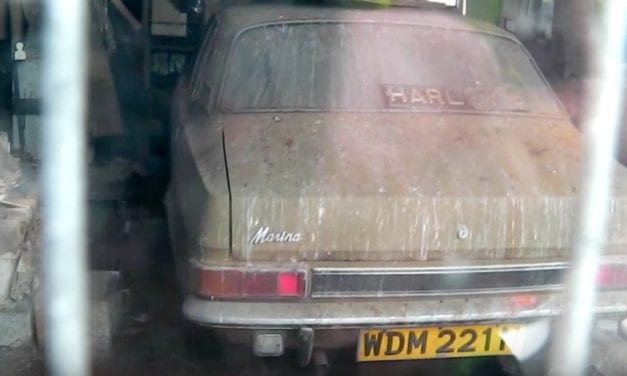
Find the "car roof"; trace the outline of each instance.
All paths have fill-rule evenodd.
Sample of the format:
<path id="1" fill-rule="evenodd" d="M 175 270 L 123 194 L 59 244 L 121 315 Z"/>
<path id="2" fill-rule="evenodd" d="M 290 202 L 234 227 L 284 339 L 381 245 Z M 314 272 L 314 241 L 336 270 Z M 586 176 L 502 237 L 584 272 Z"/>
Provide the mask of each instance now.
<path id="1" fill-rule="evenodd" d="M 223 26 L 236 33 L 240 30 L 253 26 L 265 24 L 300 21 L 352 21 L 411 24 L 487 33 L 514 39 L 513 35 L 502 29 L 491 24 L 464 17 L 455 12 L 424 7 L 394 7 L 384 8 L 366 5 L 358 6 L 320 6 L 274 3 L 276 4 L 236 5 L 228 6 L 222 10 L 219 16 Z"/>

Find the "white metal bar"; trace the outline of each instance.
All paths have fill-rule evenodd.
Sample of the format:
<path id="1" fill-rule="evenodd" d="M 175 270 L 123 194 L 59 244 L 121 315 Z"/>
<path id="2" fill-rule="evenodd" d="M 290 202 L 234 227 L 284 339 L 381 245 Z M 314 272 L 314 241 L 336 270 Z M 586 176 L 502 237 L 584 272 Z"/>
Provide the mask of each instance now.
<path id="1" fill-rule="evenodd" d="M 588 99 L 591 106 L 584 123 L 584 155 L 582 177 L 582 190 L 575 247 L 573 251 L 572 267 L 567 282 L 568 305 L 558 327 L 552 354 L 551 374 L 570 376 L 582 375 L 588 360 L 593 319 L 593 313 L 596 297 L 596 277 L 602 250 L 608 234 L 609 211 L 615 162 L 613 158 L 617 136 L 617 131 L 621 118 L 624 76 L 623 64 L 626 26 L 627 22 L 627 2 L 623 0 L 609 0 L 604 3 L 604 13 L 601 21 L 596 42 L 602 47 L 591 56 L 593 59 L 591 72 L 593 78 L 599 78 L 599 83 L 590 88 Z"/>
<path id="2" fill-rule="evenodd" d="M 89 374 L 88 307 L 87 303 L 88 287 L 86 253 L 86 204 L 85 125 L 87 54 L 87 26 L 89 0 L 48 0 L 44 2 L 45 10 L 43 41 L 42 96 L 43 102 L 42 139 L 43 264 L 46 319 L 46 348 L 49 374 L 61 376 L 80 376 Z"/>

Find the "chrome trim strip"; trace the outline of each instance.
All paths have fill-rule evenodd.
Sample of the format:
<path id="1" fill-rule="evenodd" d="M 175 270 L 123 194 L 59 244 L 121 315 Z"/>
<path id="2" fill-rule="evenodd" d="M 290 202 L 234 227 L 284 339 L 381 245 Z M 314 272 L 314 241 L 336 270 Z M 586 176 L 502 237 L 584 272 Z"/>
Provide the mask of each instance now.
<path id="1" fill-rule="evenodd" d="M 487 290 L 486 289 L 446 290 L 411 292 L 396 291 L 376 292 L 343 292 L 310 292 L 311 298 L 358 298 L 399 298 L 422 297 L 445 296 L 484 295 L 498 293 L 503 294 L 538 293 L 563 290 L 563 285 L 548 285 L 537 288 L 504 288 L 500 289 L 496 288 Z"/>
<path id="2" fill-rule="evenodd" d="M 401 297 L 416 296 L 489 293 L 501 292 L 540 291 L 555 290 L 560 288 L 567 266 L 564 262 L 551 264 L 537 265 L 454 267 L 417 268 L 314 268 L 311 277 L 311 296 L 315 298 L 328 297 Z"/>
<path id="3" fill-rule="evenodd" d="M 366 268 L 344 267 L 316 267 L 312 269 L 313 273 L 320 274 L 331 274 L 335 273 L 344 274 L 348 273 L 353 274 L 381 274 L 385 273 L 394 274 L 414 274 L 437 273 L 465 273 L 471 271 L 475 272 L 488 271 L 506 271 L 560 269 L 567 269 L 569 264 L 565 262 L 555 262 L 551 263 L 541 263 L 543 264 L 534 263 L 510 265 L 469 265 L 449 266 L 427 267 L 388 267 Z"/>

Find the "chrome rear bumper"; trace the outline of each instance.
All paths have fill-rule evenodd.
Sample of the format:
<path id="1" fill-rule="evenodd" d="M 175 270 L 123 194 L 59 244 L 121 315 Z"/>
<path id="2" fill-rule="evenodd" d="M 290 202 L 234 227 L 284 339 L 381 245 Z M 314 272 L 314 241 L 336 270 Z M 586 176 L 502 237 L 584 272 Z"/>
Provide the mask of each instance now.
<path id="1" fill-rule="evenodd" d="M 517 306 L 512 294 L 457 296 L 434 296 L 409 298 L 313 299 L 296 302 L 258 302 L 205 300 L 194 296 L 188 296 L 183 307 L 183 314 L 190 320 L 199 324 L 214 327 L 249 328 L 284 328 L 288 329 L 304 327 L 321 328 L 356 328 L 360 327 L 450 323 L 455 322 L 529 320 L 558 316 L 565 305 L 563 298 L 558 292 L 536 293 L 536 305 L 525 307 Z M 605 291 L 598 294 L 596 313 L 600 315 L 627 315 L 627 291 Z"/>

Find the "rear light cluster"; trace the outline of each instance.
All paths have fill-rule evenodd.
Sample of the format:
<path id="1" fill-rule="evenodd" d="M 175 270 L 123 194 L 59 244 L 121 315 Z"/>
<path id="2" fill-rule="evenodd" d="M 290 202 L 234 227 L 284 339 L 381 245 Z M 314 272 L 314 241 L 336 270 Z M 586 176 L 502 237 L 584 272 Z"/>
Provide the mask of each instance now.
<path id="1" fill-rule="evenodd" d="M 205 297 L 223 299 L 254 298 L 293 298 L 304 297 L 306 293 L 306 271 L 275 271 L 244 269 L 196 269 L 197 293 Z"/>
<path id="2" fill-rule="evenodd" d="M 614 289 L 627 288 L 627 264 L 609 263 L 607 264 L 602 264 L 599 269 L 597 273 L 597 286 L 602 289 Z"/>

